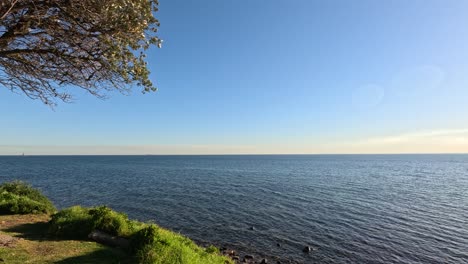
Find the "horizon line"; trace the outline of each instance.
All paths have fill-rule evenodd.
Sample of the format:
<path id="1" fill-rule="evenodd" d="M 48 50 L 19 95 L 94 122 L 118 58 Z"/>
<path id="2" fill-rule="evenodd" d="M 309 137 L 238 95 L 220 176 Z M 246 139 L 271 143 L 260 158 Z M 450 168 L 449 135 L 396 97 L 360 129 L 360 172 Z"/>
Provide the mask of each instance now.
<path id="1" fill-rule="evenodd" d="M 228 154 L 230 153 L 222 154 L 29 154 L 19 154 L 15 155 L 9 154 L 0 154 L 0 157 L 21 157 L 44 156 L 315 156 L 338 155 L 468 155 L 468 152 L 461 153 L 459 152 L 416 152 L 412 153 L 283 153 L 285 154 L 278 153 L 254 154 L 250 153 L 242 154 Z"/>

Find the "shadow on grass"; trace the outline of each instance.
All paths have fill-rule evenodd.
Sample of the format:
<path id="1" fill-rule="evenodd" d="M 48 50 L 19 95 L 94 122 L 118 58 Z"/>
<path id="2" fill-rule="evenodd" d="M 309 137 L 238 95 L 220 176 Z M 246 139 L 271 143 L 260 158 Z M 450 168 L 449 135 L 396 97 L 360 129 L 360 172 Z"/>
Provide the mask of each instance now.
<path id="1" fill-rule="evenodd" d="M 34 223 L 29 223 L 13 226 L 3 230 L 4 231 L 10 233 L 17 233 L 16 237 L 24 238 L 24 239 L 36 241 L 49 240 L 58 240 L 49 236 L 47 233 L 49 226 L 50 225 L 46 222 L 38 222 Z"/>
<path id="2" fill-rule="evenodd" d="M 126 264 L 137 263 L 131 256 L 121 249 L 103 246 L 103 247 L 88 253 L 84 253 L 81 255 L 69 257 L 52 263 L 63 264 L 70 264 L 74 263 L 79 264 L 93 264 L 97 263 L 101 264 Z M 14 233 L 14 236 L 20 238 L 31 241 L 35 241 L 43 243 L 47 243 L 49 241 L 70 241 L 70 240 L 52 236 L 48 234 L 49 224 L 46 222 L 37 222 L 35 223 L 28 223 L 16 225 L 2 230 L 7 233 Z M 64 243 L 61 249 L 66 249 L 68 246 Z"/>
<path id="3" fill-rule="evenodd" d="M 62 237 L 53 235 L 49 233 L 49 228 L 50 226 L 48 222 L 36 222 L 32 223 L 19 224 L 8 228 L 3 229 L 4 232 L 11 233 L 15 233 L 14 237 L 22 238 L 27 240 L 36 241 L 66 241 L 70 240 L 85 241 L 90 241 L 88 240 L 79 239 L 68 237 Z"/>
<path id="4" fill-rule="evenodd" d="M 131 257 L 122 251 L 117 249 L 111 248 L 107 248 L 95 251 L 90 253 L 78 256 L 70 257 L 53 263 L 58 264 L 97 264 L 95 263 L 104 264 L 127 264 L 136 263 L 136 260 Z"/>

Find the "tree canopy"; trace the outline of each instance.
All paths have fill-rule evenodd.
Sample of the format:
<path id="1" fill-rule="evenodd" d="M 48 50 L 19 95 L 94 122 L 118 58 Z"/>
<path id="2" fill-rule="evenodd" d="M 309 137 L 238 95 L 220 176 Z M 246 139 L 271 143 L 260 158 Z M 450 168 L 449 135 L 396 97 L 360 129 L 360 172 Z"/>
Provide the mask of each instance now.
<path id="1" fill-rule="evenodd" d="M 53 105 L 60 101 L 70 101 L 72 97 L 69 87 L 79 87 L 98 97 L 105 97 L 105 91 L 116 90 L 123 92 L 128 91 L 135 85 L 141 87 L 143 93 L 156 90 L 149 78 L 149 72 L 145 58 L 145 50 L 154 45 L 160 47 L 162 42 L 156 34 L 160 23 L 152 14 L 158 10 L 158 0 L 1 0 L 0 5 L 0 85 L 14 92 L 22 92 L 32 99 L 38 99 L 47 104 Z"/>

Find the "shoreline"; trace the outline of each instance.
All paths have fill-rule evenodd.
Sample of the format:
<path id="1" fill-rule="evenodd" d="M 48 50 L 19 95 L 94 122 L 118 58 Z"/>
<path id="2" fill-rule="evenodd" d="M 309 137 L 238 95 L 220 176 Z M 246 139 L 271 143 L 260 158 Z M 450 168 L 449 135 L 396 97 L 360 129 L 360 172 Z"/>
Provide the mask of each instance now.
<path id="1" fill-rule="evenodd" d="M 16 255 L 16 248 L 30 241 L 37 240 L 45 244 L 41 247 L 51 247 L 48 243 L 50 242 L 44 230 L 42 230 L 49 221 L 51 216 L 46 214 L 26 214 L 22 215 L 18 214 L 16 215 L 0 215 L 0 251 L 2 259 L 11 254 Z M 282 258 L 265 254 L 260 254 L 254 250 L 252 251 L 244 250 L 234 246 L 220 243 L 214 245 L 219 249 L 219 253 L 233 260 L 235 264 L 247 263 L 254 264 L 304 264 L 301 262 Z M 80 243 L 89 243 L 97 247 L 104 247 L 116 252 L 117 258 L 121 257 L 125 262 L 129 256 L 122 252 L 118 248 L 106 246 L 90 239 L 85 241 L 76 241 L 77 245 L 72 246 L 65 240 L 60 240 L 60 244 L 54 243 L 55 251 L 58 248 L 63 251 L 71 247 L 79 247 Z M 206 248 L 212 245 L 212 243 L 204 242 L 189 238 L 199 246 Z M 27 258 L 34 259 L 39 256 L 26 255 Z M 66 256 L 61 253 L 63 257 L 77 257 L 75 256 Z M 40 243 L 35 246 L 41 248 Z M 81 251 L 75 248 L 74 251 Z M 115 256 L 109 258 L 113 259 Z"/>
<path id="2" fill-rule="evenodd" d="M 301 262 L 297 260 L 284 258 L 259 252 L 255 250 L 251 250 L 247 249 L 227 243 L 220 242 L 216 243 L 212 243 L 191 238 L 192 237 L 187 236 L 193 241 L 200 246 L 205 247 L 212 245 L 216 246 L 220 251 L 221 254 L 230 258 L 237 264 L 240 263 L 262 263 L 285 264 L 305 264 L 305 262 Z"/>

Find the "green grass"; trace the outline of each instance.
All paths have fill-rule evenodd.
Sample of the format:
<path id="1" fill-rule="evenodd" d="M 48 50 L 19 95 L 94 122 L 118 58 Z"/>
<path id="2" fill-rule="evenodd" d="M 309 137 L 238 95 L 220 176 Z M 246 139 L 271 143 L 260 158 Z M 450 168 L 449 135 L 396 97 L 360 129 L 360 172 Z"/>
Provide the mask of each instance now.
<path id="1" fill-rule="evenodd" d="M 234 262 L 230 259 L 221 255 L 216 247 L 211 246 L 206 249 L 197 245 L 187 237 L 160 227 L 155 224 L 148 224 L 128 219 L 127 215 L 112 210 L 105 206 L 87 208 L 79 206 L 74 206 L 55 213 L 55 208 L 49 200 L 37 190 L 22 182 L 12 182 L 0 185 L 0 214 L 24 214 L 22 215 L 6 215 L 0 216 L 0 235 L 4 234 L 18 237 L 23 239 L 17 241 L 15 245 L 10 247 L 0 247 L 0 258 L 7 263 L 59 263 L 63 264 L 78 263 L 130 263 L 153 264 L 227 264 Z M 88 236 L 93 230 L 99 230 L 114 236 L 126 238 L 130 241 L 130 247 L 124 250 L 111 248 L 89 241 Z"/>
<path id="2" fill-rule="evenodd" d="M 135 234 L 134 240 L 138 241 L 136 248 L 136 257 L 139 263 L 148 264 L 170 264 L 174 263 L 207 264 L 216 264 L 233 263 L 232 260 L 220 255 L 218 250 L 214 250 L 214 247 L 210 247 L 205 249 L 197 245 L 189 239 L 181 235 L 159 227 L 153 224 L 154 225 L 149 225 Z"/>
<path id="3" fill-rule="evenodd" d="M 33 188 L 29 185 L 23 182 L 19 181 L 15 181 L 11 182 L 0 184 L 0 214 L 4 215 L 7 214 L 33 214 L 52 213 L 56 210 L 54 206 L 50 200 L 39 191 Z"/>
<path id="4" fill-rule="evenodd" d="M 54 214 L 50 222 L 49 233 L 58 237 L 76 239 L 87 239 L 88 234 L 95 230 L 99 230 L 112 235 L 128 238 L 133 234 L 144 226 L 144 224 L 139 222 L 128 219 L 127 215 L 111 210 L 109 207 L 103 206 L 89 208 L 85 208 L 80 206 L 75 206 L 61 210 Z"/>
<path id="5" fill-rule="evenodd" d="M 51 216 L 37 214 L 35 215 L 6 215 L 0 216 L 0 235 L 6 235 L 14 237 L 18 239 L 16 243 L 9 247 L 0 247 L 0 257 L 4 261 L 1 263 L 18 264 L 24 264 L 28 263 L 41 264 L 92 264 L 96 263 L 109 264 L 119 263 L 124 264 L 136 263 L 135 258 L 122 250 L 108 247 L 91 241 L 69 240 L 58 240 L 48 235 L 47 230 L 48 222 Z"/>
<path id="6" fill-rule="evenodd" d="M 219 264 L 232 263 L 232 261 L 226 257 L 220 255 L 218 250 L 213 246 L 206 249 L 199 246 L 189 239 L 181 235 L 162 228 L 154 224 L 147 224 L 131 220 L 124 214 L 116 212 L 105 206 L 86 208 L 78 206 L 74 206 L 60 211 L 52 216 L 49 229 L 51 234 L 59 238 L 76 239 L 85 239 L 91 231 L 96 229 L 112 235 L 128 238 L 130 241 L 130 248 L 127 250 L 138 259 L 138 263 L 147 264 Z"/>
<path id="7" fill-rule="evenodd" d="M 49 223 L 49 233 L 57 237 L 65 239 L 79 239 L 83 240 L 87 238 L 88 234 L 93 230 L 93 226 L 91 222 L 91 216 L 89 213 L 89 209 L 78 206 L 74 206 L 69 208 L 62 210 L 57 213 L 53 215 Z"/>

